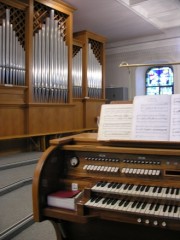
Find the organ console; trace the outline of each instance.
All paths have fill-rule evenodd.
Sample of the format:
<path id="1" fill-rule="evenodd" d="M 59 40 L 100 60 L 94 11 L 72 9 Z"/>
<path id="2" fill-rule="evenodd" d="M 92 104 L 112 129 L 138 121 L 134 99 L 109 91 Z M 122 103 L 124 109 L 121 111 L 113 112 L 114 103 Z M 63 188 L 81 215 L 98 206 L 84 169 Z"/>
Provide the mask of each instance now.
<path id="1" fill-rule="evenodd" d="M 40 222 L 46 220 L 52 221 L 56 231 L 57 239 L 83 240 L 130 239 L 143 239 L 150 240 L 154 239 L 175 240 L 179 239 L 180 221 L 180 142 L 150 141 L 97 141 L 97 137 L 96 133 L 83 133 L 77 135 L 56 139 L 50 141 L 50 146 L 43 154 L 39 161 L 35 170 L 33 181 L 33 209 L 35 221 Z M 63 189 L 70 190 L 77 189 L 83 192 L 77 204 L 76 210 L 70 210 L 56 207 L 48 206 L 47 201 L 48 194 Z"/>

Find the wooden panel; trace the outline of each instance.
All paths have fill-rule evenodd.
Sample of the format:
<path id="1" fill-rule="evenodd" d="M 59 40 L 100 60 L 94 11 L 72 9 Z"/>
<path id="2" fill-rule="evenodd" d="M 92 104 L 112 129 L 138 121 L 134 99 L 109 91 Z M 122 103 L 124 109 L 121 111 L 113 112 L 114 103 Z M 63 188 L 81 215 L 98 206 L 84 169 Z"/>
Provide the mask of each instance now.
<path id="1" fill-rule="evenodd" d="M 100 115 L 101 105 L 105 103 L 105 100 L 89 99 L 85 99 L 84 102 L 84 113 L 85 125 L 84 127 L 90 128 L 88 127 L 95 128 L 97 127 L 97 117 Z"/>
<path id="2" fill-rule="evenodd" d="M 25 111 L 26 111 L 24 107 L 16 105 L 17 106 L 7 105 L 1 105 L 0 108 L 0 124 L 1 128 L 0 132 L 0 136 L 6 136 L 13 135 L 24 134 L 26 131 L 26 126 Z"/>
<path id="3" fill-rule="evenodd" d="M 84 124 L 83 113 L 83 103 L 82 99 L 74 99 L 73 101 L 74 105 L 73 112 L 73 117 L 74 127 L 75 129 L 79 129 L 83 128 Z"/>
<path id="4" fill-rule="evenodd" d="M 25 102 L 25 92 L 27 88 L 25 87 L 17 86 L 7 85 L 0 85 L 0 104 L 24 104 Z"/>
<path id="5" fill-rule="evenodd" d="M 29 133 L 33 134 L 36 133 L 53 132 L 70 130 L 79 128 L 83 128 L 82 123 L 82 109 L 81 104 L 79 105 L 61 104 L 63 105 L 53 104 L 32 104 L 29 108 Z"/>

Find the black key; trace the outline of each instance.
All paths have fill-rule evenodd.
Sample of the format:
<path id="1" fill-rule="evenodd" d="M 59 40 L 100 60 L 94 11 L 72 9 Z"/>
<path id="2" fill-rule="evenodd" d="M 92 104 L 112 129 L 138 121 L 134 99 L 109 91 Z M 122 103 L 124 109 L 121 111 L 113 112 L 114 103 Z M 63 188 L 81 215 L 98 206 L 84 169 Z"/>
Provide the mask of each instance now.
<path id="1" fill-rule="evenodd" d="M 138 203 L 138 201 L 134 201 L 134 202 L 131 207 L 132 208 L 134 208 Z"/>
<path id="2" fill-rule="evenodd" d="M 102 202 L 102 204 L 106 204 L 108 200 L 108 198 L 105 198 Z"/>
<path id="3" fill-rule="evenodd" d="M 93 197 L 89 200 L 92 202 L 94 202 L 95 201 L 97 197 Z"/>
<path id="4" fill-rule="evenodd" d="M 96 204 L 97 203 L 103 198 L 99 197 L 95 199 Z"/>
<path id="5" fill-rule="evenodd" d="M 163 210 L 164 213 L 166 211 L 168 206 L 166 205 L 164 205 Z"/>
<path id="6" fill-rule="evenodd" d="M 118 183 L 116 187 L 116 189 L 119 189 L 122 185 L 122 183 Z"/>
<path id="7" fill-rule="evenodd" d="M 119 183 L 114 183 L 112 186 L 113 189 L 116 188 L 116 187 L 118 184 Z"/>
<path id="8" fill-rule="evenodd" d="M 119 203 L 118 205 L 121 206 L 124 204 L 125 200 L 123 198 Z"/>
<path id="9" fill-rule="evenodd" d="M 136 190 L 137 191 L 139 191 L 141 187 L 141 185 L 137 185 Z"/>
<path id="10" fill-rule="evenodd" d="M 178 195 L 179 193 L 179 189 L 176 189 L 176 193 L 174 194 Z"/>
<path id="11" fill-rule="evenodd" d="M 104 187 L 107 183 L 108 182 L 102 182 L 101 187 Z"/>
<path id="12" fill-rule="evenodd" d="M 177 213 L 178 207 L 179 206 L 174 206 L 174 213 Z"/>
<path id="13" fill-rule="evenodd" d="M 156 185 L 153 189 L 153 193 L 156 193 L 157 189 Z"/>
<path id="14" fill-rule="evenodd" d="M 140 206 L 142 205 L 142 202 L 138 202 L 138 204 L 136 206 L 137 209 L 141 207 Z"/>
<path id="15" fill-rule="evenodd" d="M 125 201 L 124 206 L 125 207 L 129 204 L 130 200 L 126 200 L 128 201 Z"/>
<path id="16" fill-rule="evenodd" d="M 104 182 L 102 182 L 101 181 L 96 184 L 97 187 L 102 186 L 100 185 Z"/>
<path id="17" fill-rule="evenodd" d="M 165 193 L 168 194 L 170 190 L 170 188 L 168 186 Z"/>
<path id="18" fill-rule="evenodd" d="M 143 184 L 140 189 L 141 192 L 144 191 L 145 187 Z"/>
<path id="19" fill-rule="evenodd" d="M 174 194 L 175 190 L 173 187 L 170 192 L 170 194 Z"/>
<path id="20" fill-rule="evenodd" d="M 168 212 L 172 212 L 173 206 L 171 204 L 168 209 Z"/>
<path id="21" fill-rule="evenodd" d="M 146 186 L 145 191 L 146 192 L 148 192 L 150 188 L 150 186 Z"/>
<path id="22" fill-rule="evenodd" d="M 126 184 L 123 189 L 126 190 L 129 186 L 129 184 Z"/>
<path id="23" fill-rule="evenodd" d="M 155 209 L 155 211 L 159 211 L 158 210 L 160 206 L 160 204 L 156 204 Z"/>
<path id="24" fill-rule="evenodd" d="M 111 203 L 113 200 L 114 199 L 110 199 L 107 201 L 107 205 L 111 204 Z"/>
<path id="25" fill-rule="evenodd" d="M 115 182 L 112 182 L 108 184 L 108 188 L 111 188 L 114 183 Z"/>
<path id="26" fill-rule="evenodd" d="M 129 185 L 128 190 L 131 190 L 134 186 L 134 184 L 130 184 L 130 187 Z"/>
<path id="27" fill-rule="evenodd" d="M 117 199 L 114 199 L 111 203 L 111 205 L 115 205 L 115 204 L 117 201 Z"/>
<path id="28" fill-rule="evenodd" d="M 161 193 L 162 191 L 162 187 L 159 187 L 158 189 L 158 193 Z"/>
<path id="29" fill-rule="evenodd" d="M 153 209 L 155 205 L 156 204 L 152 203 L 151 204 L 149 208 L 149 210 L 153 210 Z"/>
<path id="30" fill-rule="evenodd" d="M 146 207 L 147 203 L 144 202 L 141 207 L 143 209 Z"/>

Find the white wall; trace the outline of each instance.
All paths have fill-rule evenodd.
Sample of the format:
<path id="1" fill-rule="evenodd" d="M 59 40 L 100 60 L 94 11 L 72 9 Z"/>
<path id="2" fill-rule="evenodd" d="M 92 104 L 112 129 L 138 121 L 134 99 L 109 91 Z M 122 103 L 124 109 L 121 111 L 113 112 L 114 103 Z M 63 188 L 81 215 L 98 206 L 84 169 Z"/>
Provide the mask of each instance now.
<path id="1" fill-rule="evenodd" d="M 129 64 L 143 64 L 166 63 L 180 63 L 180 37 L 176 37 L 171 39 L 158 40 L 148 41 L 141 43 L 130 44 L 122 45 L 121 43 L 117 43 L 107 46 L 106 51 L 106 87 L 128 87 L 129 93 L 129 99 L 133 99 L 134 95 L 144 95 L 145 91 L 145 83 L 144 85 L 145 77 L 145 73 L 148 67 L 119 68 L 120 63 L 125 62 Z M 176 65 L 172 65 L 174 71 L 174 75 L 175 93 L 180 93 L 180 64 Z"/>

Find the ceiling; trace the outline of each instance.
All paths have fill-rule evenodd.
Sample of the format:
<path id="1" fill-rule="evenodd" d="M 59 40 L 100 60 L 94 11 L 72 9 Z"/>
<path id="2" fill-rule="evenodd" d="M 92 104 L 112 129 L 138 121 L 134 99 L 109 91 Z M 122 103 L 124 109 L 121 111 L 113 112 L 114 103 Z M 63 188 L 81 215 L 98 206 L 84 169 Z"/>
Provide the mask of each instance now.
<path id="1" fill-rule="evenodd" d="M 75 32 L 83 30 L 94 32 L 107 38 L 107 42 L 110 43 L 139 38 L 160 35 L 166 36 L 170 33 L 180 36 L 180 0 L 64 0 L 62 1 L 69 4 L 77 9 L 73 15 L 73 31 Z"/>

